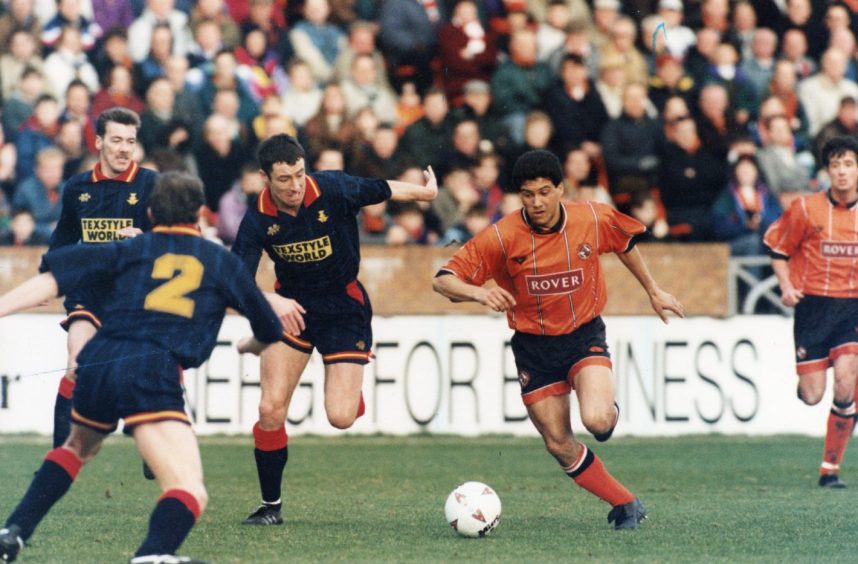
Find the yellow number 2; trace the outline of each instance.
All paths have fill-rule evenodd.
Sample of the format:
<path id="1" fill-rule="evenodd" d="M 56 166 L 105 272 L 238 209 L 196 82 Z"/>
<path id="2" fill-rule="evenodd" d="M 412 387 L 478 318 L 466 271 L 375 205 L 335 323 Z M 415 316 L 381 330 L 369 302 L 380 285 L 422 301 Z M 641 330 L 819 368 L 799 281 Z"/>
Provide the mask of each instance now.
<path id="1" fill-rule="evenodd" d="M 144 304 L 144 309 L 168 313 L 188 318 L 193 316 L 195 301 L 185 296 L 200 287 L 203 276 L 204 266 L 196 257 L 188 255 L 177 255 L 168 253 L 155 260 L 151 276 L 155 280 L 169 280 L 147 294 Z"/>

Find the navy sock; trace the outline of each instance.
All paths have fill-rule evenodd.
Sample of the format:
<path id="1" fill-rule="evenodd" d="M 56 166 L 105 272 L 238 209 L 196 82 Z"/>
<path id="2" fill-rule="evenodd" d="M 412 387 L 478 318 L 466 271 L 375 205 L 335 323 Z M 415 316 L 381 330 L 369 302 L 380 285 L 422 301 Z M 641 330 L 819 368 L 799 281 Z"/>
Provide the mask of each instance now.
<path id="1" fill-rule="evenodd" d="M 200 513 L 199 504 L 191 494 L 182 490 L 168 490 L 159 500 L 151 515 L 147 536 L 134 556 L 169 554 L 174 554 L 190 532 Z"/>
<path id="2" fill-rule="evenodd" d="M 69 450 L 58 448 L 49 452 L 21 501 L 7 520 L 5 526 L 16 525 L 21 528 L 21 537 L 26 541 L 33 533 L 36 527 L 56 502 L 64 496 L 71 486 L 81 467 L 82 463 L 78 457 Z"/>
<path id="3" fill-rule="evenodd" d="M 263 502 L 268 502 L 272 505 L 279 505 L 281 497 L 281 485 L 283 473 L 288 459 L 288 437 L 283 427 L 273 431 L 262 430 L 258 422 L 254 427 L 253 432 L 255 440 L 255 448 L 254 452 L 262 497 Z"/>

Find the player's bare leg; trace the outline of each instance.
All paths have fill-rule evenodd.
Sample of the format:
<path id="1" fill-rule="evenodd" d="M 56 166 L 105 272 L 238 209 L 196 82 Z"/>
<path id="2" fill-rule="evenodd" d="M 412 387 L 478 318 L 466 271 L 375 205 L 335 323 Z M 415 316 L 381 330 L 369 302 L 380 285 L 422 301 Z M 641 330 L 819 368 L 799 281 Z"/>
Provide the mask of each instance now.
<path id="1" fill-rule="evenodd" d="M 361 392 L 363 376 L 363 365 L 352 363 L 336 363 L 325 365 L 325 408 L 328 419 L 331 425 L 339 429 L 348 429 L 358 417 L 361 399 Z"/>
<path id="2" fill-rule="evenodd" d="M 132 561 L 146 562 L 158 555 L 174 555 L 207 505 L 208 497 L 203 482 L 202 464 L 195 434 L 188 424 L 177 421 L 161 421 L 141 425 L 134 428 L 133 434 L 138 450 L 158 480 L 162 493 L 151 515 L 147 536 L 136 552 Z"/>
<path id="3" fill-rule="evenodd" d="M 97 327 L 87 320 L 79 319 L 68 326 L 67 341 L 67 367 L 66 372 L 60 382 L 54 410 L 54 420 L 53 443 L 55 448 L 65 443 L 70 434 L 71 422 L 72 395 L 76 380 L 77 357 L 85 345 L 97 332 Z"/>
<path id="4" fill-rule="evenodd" d="M 74 424 L 70 435 L 63 446 L 54 449 L 47 454 L 40 468 L 35 475 L 27 491 L 0 531 L 0 560 L 12 562 L 24 544 L 32 535 L 36 527 L 47 514 L 55 503 L 61 499 L 70 488 L 81 467 L 96 455 L 106 435 Z"/>
<path id="5" fill-rule="evenodd" d="M 547 449 L 558 461 L 566 474 L 580 486 L 610 504 L 612 509 L 608 516 L 609 522 L 613 522 L 616 529 L 635 528 L 646 515 L 645 509 L 638 499 L 607 471 L 599 458 L 585 445 L 574 438 L 570 421 L 570 398 L 568 393 L 545 398 L 527 407 L 529 417 L 542 436 Z"/>
<path id="6" fill-rule="evenodd" d="M 854 392 L 858 367 L 858 356 L 851 354 L 837 356 L 833 361 L 834 377 L 833 403 L 828 417 L 822 462 L 820 466 L 819 486 L 834 488 L 842 488 L 847 485 L 839 478 L 840 464 L 842 460 L 855 423 L 856 408 L 854 398 Z M 824 372 L 821 378 L 816 374 L 817 380 L 822 380 L 824 386 Z M 804 381 L 807 375 L 803 375 L 800 380 Z"/>
<path id="7" fill-rule="evenodd" d="M 285 422 L 293 393 L 310 358 L 310 355 L 282 343 L 275 343 L 267 348 L 260 356 L 260 374 L 261 396 L 259 407 L 259 420 L 253 430 L 255 445 L 254 451 L 262 499 L 262 504 L 242 523 L 257 525 L 282 524 L 281 507 L 281 486 L 283 473 L 288 459 L 288 437 L 285 430 Z"/>
<path id="8" fill-rule="evenodd" d="M 582 368 L 575 376 L 574 382 L 579 405 L 582 422 L 587 430 L 600 442 L 606 441 L 612 434 L 618 422 L 619 416 L 619 409 L 615 401 L 615 391 L 612 370 L 608 367 L 600 365 L 590 365 Z"/>

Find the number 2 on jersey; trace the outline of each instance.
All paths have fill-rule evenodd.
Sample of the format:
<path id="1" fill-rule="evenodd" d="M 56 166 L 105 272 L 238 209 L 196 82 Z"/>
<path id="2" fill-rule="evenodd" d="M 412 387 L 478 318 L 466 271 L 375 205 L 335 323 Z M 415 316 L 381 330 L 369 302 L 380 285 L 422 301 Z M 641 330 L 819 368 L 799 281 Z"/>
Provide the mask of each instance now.
<path id="1" fill-rule="evenodd" d="M 193 316 L 195 301 L 185 296 L 200 287 L 203 276 L 204 266 L 196 257 L 188 255 L 178 255 L 168 253 L 155 260 L 151 275 L 154 280 L 169 280 L 147 294 L 144 304 L 144 309 L 168 313 L 188 318 Z"/>

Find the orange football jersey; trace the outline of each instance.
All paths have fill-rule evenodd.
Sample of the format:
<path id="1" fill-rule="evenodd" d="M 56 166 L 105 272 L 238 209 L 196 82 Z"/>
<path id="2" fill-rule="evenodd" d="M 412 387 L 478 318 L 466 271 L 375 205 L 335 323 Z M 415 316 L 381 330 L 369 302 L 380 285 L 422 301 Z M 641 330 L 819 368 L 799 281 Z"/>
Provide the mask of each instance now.
<path id="1" fill-rule="evenodd" d="M 796 199 L 785 213 L 769 227 L 764 237 L 765 244 L 775 253 L 789 257 L 790 279 L 794 287 L 806 294 L 833 297 L 858 297 L 858 205 L 846 206 L 834 202 L 827 194 L 821 192 Z"/>
<path id="2" fill-rule="evenodd" d="M 609 252 L 626 252 L 634 235 L 645 232 L 644 224 L 603 204 L 592 202 L 563 202 L 562 207 L 563 218 L 558 229 L 547 232 L 534 231 L 528 223 L 523 209 L 508 215 L 479 233 L 458 250 L 442 269 L 468 283 L 480 286 L 492 279 L 516 298 L 516 306 L 508 312 L 509 327 L 520 332 L 542 335 L 558 335 L 570 333 L 601 313 L 607 300 L 605 281 L 598 255 Z"/>

